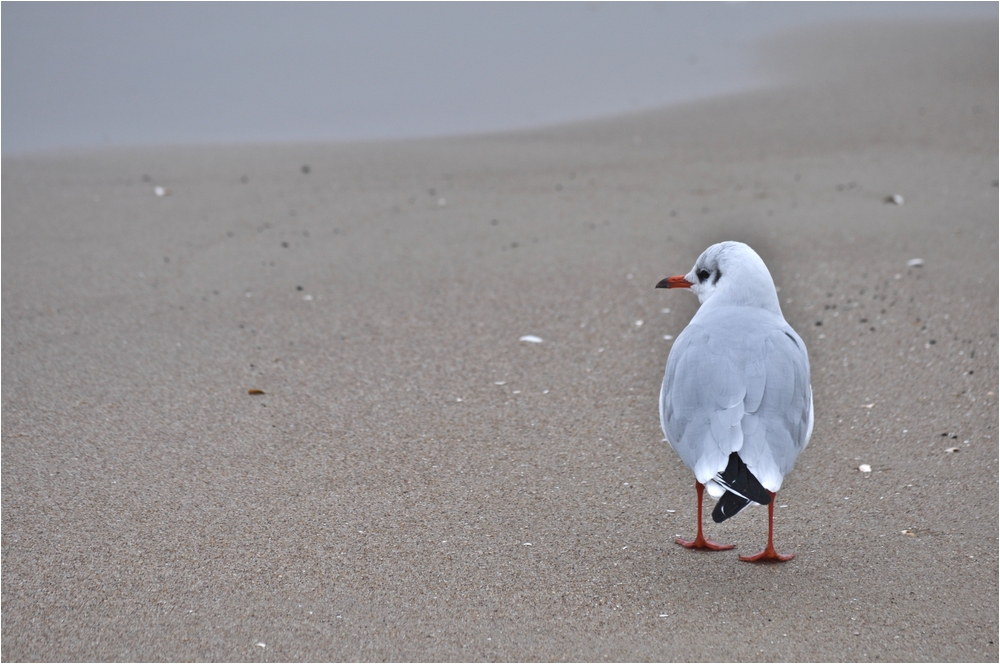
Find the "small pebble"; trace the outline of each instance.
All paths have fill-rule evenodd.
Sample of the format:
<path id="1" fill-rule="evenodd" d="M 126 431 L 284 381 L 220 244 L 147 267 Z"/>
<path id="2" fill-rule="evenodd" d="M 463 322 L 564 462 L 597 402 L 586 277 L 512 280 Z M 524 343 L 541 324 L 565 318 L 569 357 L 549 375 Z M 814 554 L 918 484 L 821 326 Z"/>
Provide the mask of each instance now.
<path id="1" fill-rule="evenodd" d="M 871 473 L 872 469 L 870 465 L 868 464 L 861 464 L 858 468 L 859 471 L 863 473 Z"/>
<path id="2" fill-rule="evenodd" d="M 167 194 L 167 190 L 163 187 L 161 186 L 158 186 L 154 187 L 154 192 L 155 196 L 159 197 L 163 197 Z"/>
<path id="3" fill-rule="evenodd" d="M 920 267 L 924 266 L 924 260 L 920 258 L 914 258 L 907 261 L 907 267 Z"/>
<path id="4" fill-rule="evenodd" d="M 955 447 L 950 447 L 952 448 L 948 448 L 944 449 L 945 453 L 955 453 L 959 452 L 959 448 Z"/>
<path id="5" fill-rule="evenodd" d="M 891 203 L 900 206 L 904 204 L 904 199 L 902 195 L 896 194 L 892 194 L 894 195 L 887 196 L 882 200 L 886 203 Z"/>
<path id="6" fill-rule="evenodd" d="M 536 343 L 542 343 L 543 339 L 537 336 L 533 335 L 524 335 L 519 338 L 519 341 L 523 342 Z"/>

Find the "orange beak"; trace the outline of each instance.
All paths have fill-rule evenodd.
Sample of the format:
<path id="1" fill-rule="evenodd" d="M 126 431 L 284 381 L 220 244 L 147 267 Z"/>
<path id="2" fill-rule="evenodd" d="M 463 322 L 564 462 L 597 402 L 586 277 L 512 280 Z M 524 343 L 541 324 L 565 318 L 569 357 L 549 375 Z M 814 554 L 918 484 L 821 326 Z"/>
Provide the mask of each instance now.
<path id="1" fill-rule="evenodd" d="M 689 288 L 693 285 L 686 280 L 683 275 L 678 275 L 676 276 L 672 276 L 662 280 L 656 285 L 656 288 Z"/>

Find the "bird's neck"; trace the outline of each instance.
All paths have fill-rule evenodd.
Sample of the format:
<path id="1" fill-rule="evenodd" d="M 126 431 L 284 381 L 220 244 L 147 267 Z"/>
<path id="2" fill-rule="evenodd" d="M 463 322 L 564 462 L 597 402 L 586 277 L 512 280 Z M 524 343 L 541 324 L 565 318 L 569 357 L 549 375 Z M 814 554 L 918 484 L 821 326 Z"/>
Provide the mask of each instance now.
<path id="1" fill-rule="evenodd" d="M 728 306 L 738 306 L 759 308 L 783 317 L 778 297 L 772 283 L 760 284 L 750 280 L 731 280 L 724 289 L 716 290 L 703 306 L 719 307 Z"/>

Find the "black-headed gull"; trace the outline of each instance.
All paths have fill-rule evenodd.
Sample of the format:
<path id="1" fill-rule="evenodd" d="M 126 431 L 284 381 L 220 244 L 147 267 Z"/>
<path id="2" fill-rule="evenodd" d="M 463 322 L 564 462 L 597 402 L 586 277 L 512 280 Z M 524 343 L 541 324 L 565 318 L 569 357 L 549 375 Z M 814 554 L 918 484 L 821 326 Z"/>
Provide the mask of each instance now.
<path id="1" fill-rule="evenodd" d="M 702 500 L 704 489 L 719 500 L 712 514 L 714 522 L 722 522 L 753 502 L 769 506 L 768 544 L 764 550 L 752 556 L 739 556 L 743 561 L 787 561 L 795 556 L 778 554 L 773 545 L 774 496 L 810 438 L 814 421 L 808 355 L 803 341 L 783 317 L 771 275 L 761 258 L 746 244 L 724 241 L 705 250 L 687 275 L 670 277 L 659 282 L 656 288 L 689 288 L 697 295 L 702 306 L 676 340 L 669 355 L 660 396 L 660 421 L 668 442 L 695 475 L 698 504 L 698 534 L 692 542 L 677 538 L 677 543 L 688 548 L 729 549 L 734 547 L 705 539 L 702 530 Z"/>

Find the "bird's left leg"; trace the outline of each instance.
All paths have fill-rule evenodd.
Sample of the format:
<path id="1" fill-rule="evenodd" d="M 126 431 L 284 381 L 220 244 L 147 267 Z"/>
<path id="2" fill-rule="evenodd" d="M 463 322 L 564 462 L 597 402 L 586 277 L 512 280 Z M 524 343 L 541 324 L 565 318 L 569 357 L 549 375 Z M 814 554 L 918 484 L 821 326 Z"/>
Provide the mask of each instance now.
<path id="1" fill-rule="evenodd" d="M 698 521 L 696 538 L 690 541 L 679 538 L 674 539 L 676 543 L 686 548 L 701 548 L 713 550 L 726 550 L 734 548 L 734 545 L 728 544 L 719 544 L 704 537 L 702 526 L 702 506 L 704 489 L 704 485 L 696 481 L 696 488 L 698 504 L 697 509 L 697 515 Z"/>

